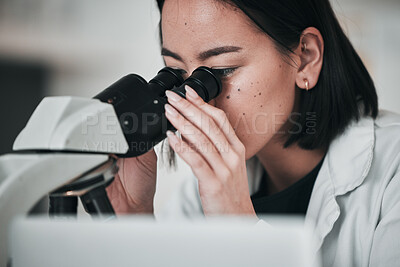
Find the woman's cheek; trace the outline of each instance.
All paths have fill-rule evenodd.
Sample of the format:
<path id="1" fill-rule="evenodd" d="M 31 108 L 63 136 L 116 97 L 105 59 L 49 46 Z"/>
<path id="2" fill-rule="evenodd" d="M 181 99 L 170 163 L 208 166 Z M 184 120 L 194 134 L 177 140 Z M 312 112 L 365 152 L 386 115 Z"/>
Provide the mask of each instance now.
<path id="1" fill-rule="evenodd" d="M 272 121 L 267 105 L 267 93 L 262 91 L 261 81 L 256 80 L 252 83 L 248 84 L 229 83 L 229 87 L 226 86 L 220 96 L 215 99 L 215 106 L 225 111 L 229 122 L 240 140 L 246 148 L 246 159 L 251 157 L 264 146 L 273 135 L 271 127 Z"/>

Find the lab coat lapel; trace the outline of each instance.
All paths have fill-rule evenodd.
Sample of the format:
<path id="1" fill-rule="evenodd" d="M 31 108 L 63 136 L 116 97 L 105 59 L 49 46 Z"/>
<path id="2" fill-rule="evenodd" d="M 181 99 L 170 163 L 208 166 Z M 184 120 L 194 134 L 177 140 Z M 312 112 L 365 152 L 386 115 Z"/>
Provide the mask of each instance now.
<path id="1" fill-rule="evenodd" d="M 354 121 L 346 130 L 343 134 L 336 138 L 331 144 L 316 180 L 311 197 L 305 220 L 307 224 L 311 224 L 314 230 L 313 232 L 315 243 L 315 253 L 321 248 L 324 238 L 329 234 L 340 215 L 340 208 L 336 200 L 338 196 L 346 194 L 361 185 L 368 173 L 371 165 L 373 155 L 374 143 L 374 120 L 370 117 L 362 117 L 358 122 Z"/>

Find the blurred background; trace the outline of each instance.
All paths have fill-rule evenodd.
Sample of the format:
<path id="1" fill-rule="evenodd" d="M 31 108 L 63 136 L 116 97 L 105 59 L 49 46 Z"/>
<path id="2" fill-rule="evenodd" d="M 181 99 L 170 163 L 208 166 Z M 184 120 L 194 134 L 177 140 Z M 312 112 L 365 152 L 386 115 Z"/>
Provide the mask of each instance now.
<path id="1" fill-rule="evenodd" d="M 9 153 L 15 138 L 22 129 L 33 111 L 44 96 L 66 95 L 92 97 L 126 74 L 136 73 L 149 80 L 163 67 L 158 38 L 158 26 L 159 16 L 155 0 L 121 0 L 114 2 L 90 0 L 0 0 L 0 100 L 0 154 Z M 400 0 L 330 0 L 344 29 L 369 70 L 377 86 L 380 108 L 387 109 L 400 113 L 400 89 L 398 85 L 400 54 Z M 182 160 L 178 159 L 178 170 L 169 170 L 160 161 L 158 168 L 158 180 L 155 207 L 156 214 L 164 205 L 181 180 L 190 175 L 190 169 Z M 160 154 L 160 144 L 155 151 Z"/>

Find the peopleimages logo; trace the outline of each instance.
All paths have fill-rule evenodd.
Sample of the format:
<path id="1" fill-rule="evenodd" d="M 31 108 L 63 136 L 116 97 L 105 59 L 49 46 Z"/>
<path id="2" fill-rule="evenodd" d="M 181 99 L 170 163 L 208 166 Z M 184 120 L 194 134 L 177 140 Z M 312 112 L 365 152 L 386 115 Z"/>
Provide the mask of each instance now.
<path id="1" fill-rule="evenodd" d="M 95 151 L 100 152 L 105 151 L 111 153 L 117 153 L 121 151 L 124 151 L 124 148 L 126 148 L 126 143 L 111 141 L 104 141 L 100 142 L 96 141 L 85 141 L 82 147 L 82 151 L 85 152 L 93 152 Z"/>
<path id="2" fill-rule="evenodd" d="M 120 129 L 120 125 L 116 118 L 115 114 L 111 113 L 102 113 L 98 115 L 83 115 L 82 121 L 83 121 L 81 130 L 81 134 L 84 135 L 88 135 L 92 134 L 96 131 L 100 131 L 101 136 L 102 135 L 113 135 L 117 134 Z"/>
<path id="3" fill-rule="evenodd" d="M 235 132 L 240 129 L 241 133 L 251 135 L 255 134 L 259 135 L 272 134 L 298 134 L 302 132 L 306 134 L 315 134 L 318 120 L 316 112 L 307 112 L 304 119 L 301 118 L 301 113 L 297 112 L 292 112 L 288 115 L 284 113 L 275 113 L 257 112 L 251 115 L 247 115 L 241 112 L 236 114 L 223 113 L 225 114 L 220 122 L 219 128 L 224 127 L 226 123 L 230 124 Z M 93 116 L 85 116 L 83 120 L 82 129 L 82 134 L 87 135 L 99 130 L 101 135 L 115 135 L 122 130 L 124 134 L 132 134 L 138 131 L 142 134 L 148 133 L 151 128 L 158 124 L 161 124 L 161 129 L 164 133 L 168 128 L 168 122 L 163 113 L 161 117 L 153 113 L 143 113 L 138 115 L 132 112 L 122 113 L 118 121 L 113 113 Z M 182 127 L 186 135 L 191 135 L 196 133 L 193 125 L 198 128 L 207 135 L 213 131 L 217 131 L 216 124 L 211 117 L 201 112 L 195 119 L 194 115 L 185 116 L 186 122 Z M 299 121 L 305 121 L 305 130 Z"/>

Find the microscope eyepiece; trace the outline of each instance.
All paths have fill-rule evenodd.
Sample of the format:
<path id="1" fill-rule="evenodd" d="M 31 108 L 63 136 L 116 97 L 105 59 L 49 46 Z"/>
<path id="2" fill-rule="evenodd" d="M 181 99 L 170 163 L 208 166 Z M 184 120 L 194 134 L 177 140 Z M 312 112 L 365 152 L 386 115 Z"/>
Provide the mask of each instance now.
<path id="1" fill-rule="evenodd" d="M 179 70 L 168 67 L 164 67 L 164 68 L 160 70 L 156 76 L 154 78 L 150 80 L 148 85 L 151 90 L 158 96 L 163 96 L 165 95 L 165 91 L 172 88 L 176 86 L 180 86 L 183 82 L 184 81 L 182 77 L 181 73 Z"/>
<path id="2" fill-rule="evenodd" d="M 193 71 L 192 75 L 185 80 L 181 86 L 170 89 L 185 98 L 185 90 L 184 86 L 187 85 L 194 89 L 197 93 L 205 102 L 209 102 L 212 99 L 216 97 L 221 93 L 222 87 L 220 79 L 213 71 L 212 69 L 204 66 L 202 66 Z"/>
<path id="3" fill-rule="evenodd" d="M 118 113 L 127 112 L 132 111 L 133 108 L 140 106 L 148 101 L 152 101 L 153 97 L 162 97 L 165 95 L 165 91 L 174 87 L 179 86 L 183 83 L 183 78 L 180 71 L 169 67 L 165 67 L 158 72 L 158 73 L 149 83 L 143 78 L 141 76 L 134 74 L 127 75 L 116 82 L 95 96 L 94 98 L 99 99 L 100 101 L 112 104 Z"/>
<path id="4" fill-rule="evenodd" d="M 116 114 L 120 123 L 121 128 L 129 147 L 129 151 L 119 156 L 122 157 L 134 157 L 143 154 L 165 138 L 167 130 L 176 130 L 170 122 L 166 119 L 164 106 L 168 101 L 164 91 L 171 90 L 183 97 L 186 98 L 185 84 L 194 89 L 203 100 L 207 102 L 216 97 L 221 93 L 222 87 L 220 79 L 211 68 L 202 66 L 194 70 L 190 77 L 184 80 L 181 71 L 168 67 L 161 69 L 156 76 L 147 83 L 141 76 L 134 74 L 127 75 L 116 82 L 94 97 L 99 100 L 113 105 Z"/>

